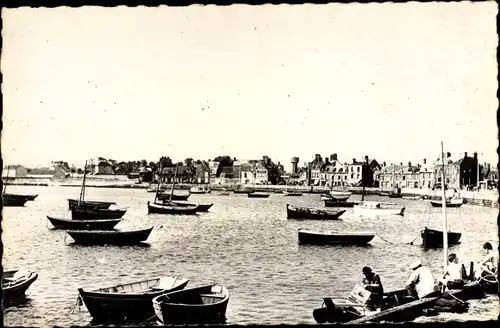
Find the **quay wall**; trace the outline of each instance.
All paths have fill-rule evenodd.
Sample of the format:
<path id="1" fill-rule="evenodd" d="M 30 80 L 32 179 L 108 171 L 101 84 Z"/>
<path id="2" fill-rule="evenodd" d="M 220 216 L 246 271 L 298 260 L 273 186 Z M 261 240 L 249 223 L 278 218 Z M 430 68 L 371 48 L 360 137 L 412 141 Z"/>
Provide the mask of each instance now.
<path id="1" fill-rule="evenodd" d="M 123 188 L 144 189 L 148 188 L 149 183 L 139 183 L 134 179 L 130 179 L 126 176 L 118 175 L 100 175 L 96 176 L 86 176 L 86 187 L 103 188 Z M 80 187 L 82 183 L 82 175 L 74 175 L 70 177 L 62 179 L 36 178 L 32 177 L 26 178 L 19 178 L 9 179 L 8 184 L 14 185 L 52 186 L 75 187 Z M 459 189 L 459 194 L 467 204 L 491 207 L 499 207 L 499 195 L 497 190 L 464 191 Z M 331 188 L 324 186 L 295 186 L 275 185 L 238 185 L 242 188 L 252 188 L 257 191 L 268 192 L 273 192 L 276 190 L 292 190 L 307 193 L 323 193 L 328 192 Z M 403 188 L 401 191 L 402 195 L 415 196 L 425 196 L 431 199 L 441 199 L 442 191 L 438 190 L 411 188 Z M 366 187 L 365 194 L 370 195 L 378 195 L 381 191 L 388 192 L 393 191 L 388 189 Z M 210 184 L 211 190 L 234 189 L 235 184 Z M 355 194 L 361 194 L 363 187 L 345 187 L 333 189 L 340 191 L 349 191 Z M 178 189 L 189 189 L 193 184 L 175 184 Z M 450 198 L 455 191 L 447 189 L 446 194 Z M 172 185 L 166 184 L 167 189 Z"/>

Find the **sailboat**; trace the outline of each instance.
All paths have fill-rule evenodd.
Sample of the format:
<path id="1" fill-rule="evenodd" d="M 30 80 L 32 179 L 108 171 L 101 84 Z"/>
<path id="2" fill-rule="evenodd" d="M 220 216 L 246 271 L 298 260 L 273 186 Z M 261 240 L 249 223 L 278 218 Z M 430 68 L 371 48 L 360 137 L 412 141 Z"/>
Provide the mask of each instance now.
<path id="1" fill-rule="evenodd" d="M 313 316 L 318 323 L 330 322 L 331 323 L 340 323 L 359 324 L 371 322 L 400 322 L 411 321 L 424 314 L 424 310 L 435 306 L 438 300 L 450 298 L 459 298 L 462 302 L 474 298 L 480 298 L 483 294 L 479 281 L 474 281 L 467 284 L 461 289 L 456 289 L 450 290 L 438 296 L 425 298 L 414 300 L 406 296 L 407 294 L 404 289 L 398 290 L 388 293 L 384 293 L 384 298 L 382 302 L 382 308 L 378 311 L 366 311 L 366 301 L 368 297 L 363 298 L 363 302 L 354 302 L 342 304 L 334 304 L 330 298 L 324 299 L 326 306 L 313 311 Z M 448 233 L 442 233 L 444 269 L 448 264 Z M 447 224 L 445 198 L 444 196 L 442 205 L 443 231 L 447 231 Z M 444 158 L 442 177 L 444 178 Z M 350 298 L 351 301 L 357 301 L 354 298 Z M 370 293 L 365 289 L 364 294 Z"/>
<path id="2" fill-rule="evenodd" d="M 115 205 L 115 202 L 103 201 L 85 201 L 85 186 L 87 170 L 86 171 L 87 162 L 86 160 L 84 168 L 84 173 L 79 199 L 67 199 L 68 201 L 69 211 L 76 207 L 87 209 L 108 209 L 111 205 Z"/>
<path id="3" fill-rule="evenodd" d="M 446 194 L 446 188 L 442 187 L 443 192 L 441 206 L 442 206 L 443 224 L 443 231 L 432 229 L 426 227 L 421 231 L 421 235 L 423 243 L 422 246 L 426 248 L 435 247 L 442 247 L 447 248 L 448 244 L 452 245 L 458 243 L 461 237 L 461 233 L 453 232 L 447 231 L 446 223 L 446 207 L 450 207 L 447 203 Z M 441 178 L 443 182 L 442 184 L 445 185 L 445 170 L 444 155 L 444 151 L 442 148 L 441 160 L 442 158 L 442 167 Z M 448 232 L 445 235 L 444 231 Z"/>
<path id="4" fill-rule="evenodd" d="M 178 166 L 176 164 L 176 171 L 175 169 L 174 179 L 170 193 L 168 198 L 163 198 L 163 204 L 157 203 L 158 198 L 159 199 L 158 194 L 160 187 L 160 183 L 158 184 L 157 189 L 153 203 L 147 201 L 148 209 L 148 214 L 163 214 L 186 215 L 195 214 L 198 210 L 198 205 L 194 204 L 185 204 L 179 205 L 178 203 L 171 200 L 173 195 L 175 186 L 175 182 L 177 175 L 178 170 Z M 162 169 L 160 165 L 160 172 L 162 172 Z"/>
<path id="5" fill-rule="evenodd" d="M 365 191 L 365 186 L 364 179 L 362 179 L 363 185 L 362 193 L 362 197 L 361 201 L 354 205 L 354 210 L 358 213 L 362 215 L 404 215 L 405 207 L 401 207 L 394 203 L 385 202 L 369 201 L 364 201 Z"/>
<path id="6" fill-rule="evenodd" d="M 7 170 L 6 183 L 5 181 L 4 188 L 2 194 L 3 206 L 8 207 L 6 206 L 12 207 L 16 206 L 17 207 L 21 207 L 25 205 L 25 204 L 29 199 L 29 197 L 25 195 L 21 195 L 6 193 L 6 190 L 8 179 L 9 170 Z"/>

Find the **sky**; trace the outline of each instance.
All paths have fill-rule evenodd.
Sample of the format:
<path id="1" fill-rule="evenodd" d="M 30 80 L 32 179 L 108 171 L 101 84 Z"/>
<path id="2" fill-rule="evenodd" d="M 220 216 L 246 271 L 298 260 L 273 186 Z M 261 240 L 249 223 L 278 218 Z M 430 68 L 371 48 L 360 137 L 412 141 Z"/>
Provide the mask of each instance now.
<path id="1" fill-rule="evenodd" d="M 4 98 L 2 153 L 5 164 L 20 164 L 34 168 L 60 159 L 81 167 L 87 158 L 100 156 L 120 161 L 139 160 L 157 161 L 163 154 L 181 162 L 184 158 L 209 159 L 225 154 L 241 159 L 261 158 L 264 154 L 290 168 L 290 157 L 298 156 L 301 163 L 312 160 L 316 152 L 324 156 L 336 153 L 342 162 L 369 156 L 379 161 L 419 163 L 424 158 L 437 158 L 441 151 L 441 140 L 452 157 L 477 151 L 481 161 L 497 162 L 497 67 L 496 2 L 414 3 L 232 6 L 144 7 L 19 8 L 3 9 L 2 90 Z"/>

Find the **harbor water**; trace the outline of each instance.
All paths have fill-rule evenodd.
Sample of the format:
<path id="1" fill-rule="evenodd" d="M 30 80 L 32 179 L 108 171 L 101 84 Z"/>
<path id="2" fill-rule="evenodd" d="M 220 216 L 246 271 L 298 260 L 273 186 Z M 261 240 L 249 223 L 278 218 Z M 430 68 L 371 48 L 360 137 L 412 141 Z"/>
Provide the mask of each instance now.
<path id="1" fill-rule="evenodd" d="M 119 247 L 113 246 L 80 246 L 72 244 L 72 239 L 62 230 L 53 230 L 46 215 L 70 218 L 67 198 L 78 198 L 80 188 L 70 187 L 8 186 L 8 192 L 40 195 L 22 208 L 10 207 L 4 208 L 2 221 L 4 252 L 3 264 L 5 270 L 21 268 L 39 273 L 38 280 L 27 290 L 27 303 L 4 310 L 5 325 L 42 326 L 90 325 L 91 318 L 84 306 L 75 307 L 78 287 L 97 288 L 165 275 L 176 275 L 190 279 L 189 286 L 215 282 L 226 286 L 231 293 L 227 313 L 227 322 L 233 324 L 313 324 L 312 310 L 321 306 L 324 296 L 340 300 L 347 298 L 354 285 L 362 278 L 361 267 L 370 266 L 381 277 L 385 290 L 403 288 L 410 272 L 409 264 L 417 259 L 430 266 L 436 277 L 442 272 L 443 254 L 441 249 L 425 250 L 421 247 L 420 231 L 424 226 L 442 229 L 441 209 L 431 207 L 428 201 L 396 199 L 372 196 L 366 199 L 389 201 L 406 206 L 405 216 L 357 217 L 351 207 L 336 221 L 308 221 L 286 220 L 286 204 L 325 208 L 318 194 L 305 194 L 299 197 L 287 197 L 281 194 L 273 194 L 267 199 L 249 198 L 244 194 L 221 196 L 216 194 L 190 195 L 189 202 L 214 203 L 209 212 L 193 216 L 147 215 L 147 200 L 153 201 L 154 194 L 141 189 L 87 188 L 86 199 L 115 201 L 119 207 L 128 208 L 123 221 L 116 227 L 124 230 L 154 225 L 154 229 L 148 240 L 148 246 Z M 495 250 L 498 244 L 496 217 L 499 209 L 464 204 L 461 208 L 447 208 L 448 228 L 462 233 L 461 243 L 450 248 L 468 268 L 469 262 L 482 256 L 482 245 L 490 240 Z M 297 245 L 297 228 L 305 228 L 317 231 L 372 231 L 378 234 L 367 247 L 313 246 Z M 472 310 L 466 315 L 446 314 L 446 320 L 477 320 L 498 319 L 498 297 L 491 296 L 479 301 L 470 301 Z M 359 195 L 352 195 L 353 200 L 360 199 Z"/>

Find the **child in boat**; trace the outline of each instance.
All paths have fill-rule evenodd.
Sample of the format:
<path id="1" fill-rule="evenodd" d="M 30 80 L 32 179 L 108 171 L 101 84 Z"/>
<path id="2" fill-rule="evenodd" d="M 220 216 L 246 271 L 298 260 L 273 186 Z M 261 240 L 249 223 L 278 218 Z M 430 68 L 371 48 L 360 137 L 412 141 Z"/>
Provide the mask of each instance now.
<path id="1" fill-rule="evenodd" d="M 443 286 L 449 289 L 453 289 L 462 288 L 464 284 L 462 274 L 462 268 L 460 264 L 459 265 L 459 260 L 456 254 L 453 253 L 448 256 L 448 264 L 445 270 L 444 277 L 439 281 Z"/>
<path id="2" fill-rule="evenodd" d="M 373 272 L 370 267 L 364 267 L 362 270 L 364 277 L 362 280 L 363 287 L 367 290 L 371 292 L 370 297 L 366 303 L 369 308 L 373 308 L 377 306 L 381 305 L 383 297 L 383 286 L 380 279 L 379 275 Z"/>
<path id="3" fill-rule="evenodd" d="M 483 245 L 483 249 L 485 253 L 485 256 L 480 260 L 479 267 L 479 272 L 480 276 L 493 275 L 495 275 L 497 271 L 497 263 L 493 249 L 491 243 L 487 242 Z"/>

